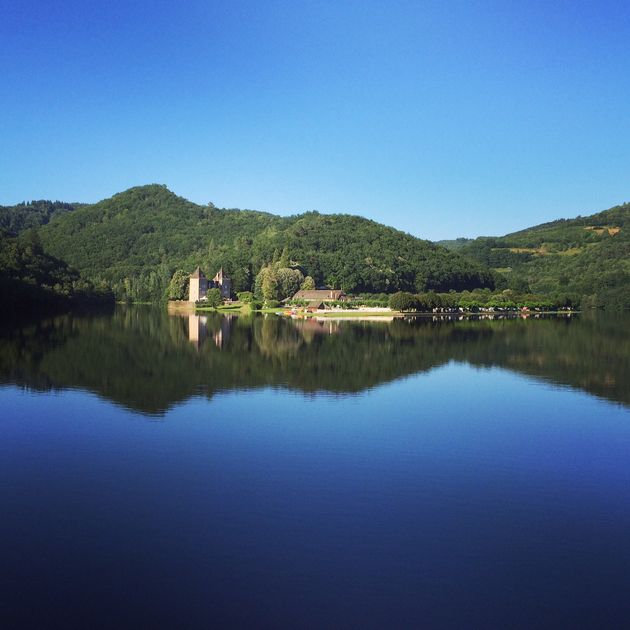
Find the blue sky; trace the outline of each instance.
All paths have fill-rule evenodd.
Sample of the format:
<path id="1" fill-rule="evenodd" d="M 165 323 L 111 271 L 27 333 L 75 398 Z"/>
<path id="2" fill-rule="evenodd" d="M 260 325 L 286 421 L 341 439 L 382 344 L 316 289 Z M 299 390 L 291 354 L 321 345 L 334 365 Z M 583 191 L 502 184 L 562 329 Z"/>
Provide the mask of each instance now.
<path id="1" fill-rule="evenodd" d="M 307 210 L 360 214 L 430 239 L 504 233 L 550 219 L 590 213 L 630 199 L 630 5 L 626 2 L 490 2 L 300 1 L 148 2 L 37 2 L 0 0 L 0 204 L 43 198 L 93 202 L 135 185 L 158 182 L 192 201 L 290 214 Z"/>

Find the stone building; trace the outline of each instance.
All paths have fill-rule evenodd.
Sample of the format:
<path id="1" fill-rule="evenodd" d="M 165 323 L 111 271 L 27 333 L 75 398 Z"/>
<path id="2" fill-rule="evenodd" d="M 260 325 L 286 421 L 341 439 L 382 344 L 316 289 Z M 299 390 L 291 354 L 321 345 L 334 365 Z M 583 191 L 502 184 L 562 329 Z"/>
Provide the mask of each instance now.
<path id="1" fill-rule="evenodd" d="M 307 310 L 312 312 L 326 308 L 330 308 L 329 302 L 344 301 L 348 298 L 342 290 L 326 289 L 320 289 L 318 290 L 300 290 L 290 299 L 295 300 L 302 300 L 307 302 Z M 290 301 L 288 299 L 284 301 Z"/>
<path id="2" fill-rule="evenodd" d="M 209 289 L 216 288 L 220 290 L 222 298 L 230 298 L 232 291 L 231 279 L 224 272 L 222 267 L 212 280 L 208 280 L 198 265 L 190 277 L 189 290 L 189 302 L 194 302 L 205 299 Z"/>
<path id="3" fill-rule="evenodd" d="M 207 287 L 211 288 L 215 287 L 220 289 L 223 298 L 230 298 L 232 293 L 232 289 L 231 280 L 224 272 L 222 266 L 215 276 L 212 282 L 212 286 Z"/>
<path id="4" fill-rule="evenodd" d="M 198 265 L 197 267 L 190 277 L 189 288 L 189 302 L 195 302 L 206 296 L 208 287 L 208 281 Z"/>

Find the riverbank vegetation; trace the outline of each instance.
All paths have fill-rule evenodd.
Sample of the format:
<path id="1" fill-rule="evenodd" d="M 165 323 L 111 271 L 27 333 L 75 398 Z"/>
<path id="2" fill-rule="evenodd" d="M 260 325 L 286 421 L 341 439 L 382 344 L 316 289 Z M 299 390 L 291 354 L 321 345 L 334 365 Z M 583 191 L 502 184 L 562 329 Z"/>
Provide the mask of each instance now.
<path id="1" fill-rule="evenodd" d="M 498 311 L 522 309 L 532 309 L 545 311 L 575 309 L 579 307 L 569 296 L 559 296 L 555 298 L 528 293 L 520 293 L 508 289 L 498 292 L 494 292 L 481 290 L 477 291 L 456 293 L 436 293 L 432 292 L 417 294 L 398 292 L 390 296 L 388 300 L 388 306 L 393 310 L 403 312 L 415 311 L 422 312 L 447 312 L 455 310 L 474 312 L 481 310 L 493 310 Z"/>
<path id="2" fill-rule="evenodd" d="M 10 319 L 20 317 L 26 312 L 31 311 L 40 314 L 70 310 L 113 303 L 113 295 L 104 286 L 96 287 L 64 262 L 44 252 L 36 229 L 32 228 L 17 237 L 10 237 L 0 231 L 0 299 L 2 303 L 1 319 Z"/>

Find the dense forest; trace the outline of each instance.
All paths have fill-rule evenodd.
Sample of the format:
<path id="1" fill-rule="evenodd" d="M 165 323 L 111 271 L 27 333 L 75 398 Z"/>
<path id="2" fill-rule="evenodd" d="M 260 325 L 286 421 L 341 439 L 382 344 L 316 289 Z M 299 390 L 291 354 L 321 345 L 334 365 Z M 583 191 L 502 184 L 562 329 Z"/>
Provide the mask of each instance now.
<path id="1" fill-rule="evenodd" d="M 0 229 L 6 234 L 10 236 L 15 236 L 26 229 L 35 228 L 48 223 L 53 218 L 80 208 L 87 204 L 67 203 L 58 201 L 42 200 L 36 200 L 34 201 L 20 203 L 14 206 L 0 206 Z"/>
<path id="2" fill-rule="evenodd" d="M 97 285 L 112 287 L 118 299 L 154 301 L 163 297 L 173 274 L 178 269 L 192 271 L 198 264 L 211 275 L 222 266 L 232 278 L 234 291 L 248 291 L 255 288 L 256 278 L 262 268 L 280 259 L 284 254 L 288 267 L 313 278 L 317 286 L 329 286 L 351 292 L 382 292 L 493 288 L 494 278 L 483 264 L 473 263 L 439 246 L 369 220 L 344 214 L 324 215 L 314 212 L 286 217 L 248 210 L 218 209 L 214 205 L 200 206 L 177 196 L 161 185 L 149 185 L 130 189 L 98 203 L 56 216 L 39 230 L 46 250 L 69 263 Z"/>
<path id="3" fill-rule="evenodd" d="M 556 297 L 561 295 L 570 296 L 572 303 L 587 307 L 604 307 L 614 309 L 630 309 L 630 204 L 626 203 L 593 215 L 554 221 L 500 237 L 481 237 L 471 241 L 458 243 L 456 251 L 494 270 L 498 288 L 507 288 L 521 292 L 529 292 Z M 449 247 L 453 243 L 444 242 Z"/>
<path id="4" fill-rule="evenodd" d="M 19 237 L 11 237 L 0 229 L 0 297 L 3 306 L 0 312 L 0 319 L 11 319 L 24 316 L 24 312 L 47 313 L 86 307 L 111 302 L 114 296 L 106 289 L 97 290 L 90 281 L 86 280 L 75 270 L 69 267 L 65 262 L 46 253 L 43 249 L 37 230 L 32 228 L 21 233 Z"/>

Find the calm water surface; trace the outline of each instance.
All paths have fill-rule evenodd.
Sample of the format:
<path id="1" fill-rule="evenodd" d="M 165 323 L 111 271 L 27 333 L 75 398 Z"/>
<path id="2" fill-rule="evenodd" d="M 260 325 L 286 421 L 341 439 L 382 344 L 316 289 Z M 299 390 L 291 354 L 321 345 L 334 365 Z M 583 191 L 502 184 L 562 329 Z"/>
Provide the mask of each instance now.
<path id="1" fill-rule="evenodd" d="M 273 317 L 172 317 L 151 309 L 122 309 L 110 316 L 60 317 L 1 332 L 0 349 L 0 626 L 9 628 L 184 627 L 628 627 L 630 617 L 630 318 L 574 317 L 569 319 L 436 322 L 424 319 L 387 322 L 296 322 Z"/>

